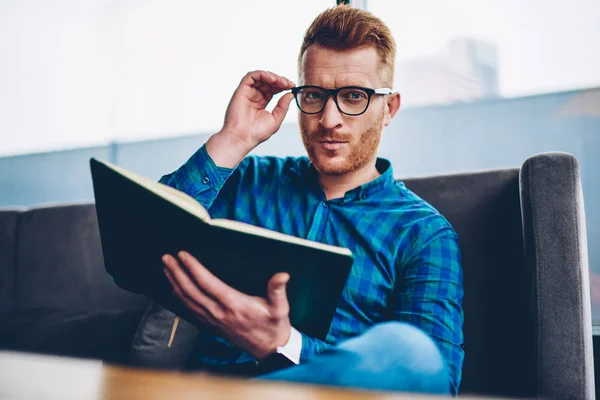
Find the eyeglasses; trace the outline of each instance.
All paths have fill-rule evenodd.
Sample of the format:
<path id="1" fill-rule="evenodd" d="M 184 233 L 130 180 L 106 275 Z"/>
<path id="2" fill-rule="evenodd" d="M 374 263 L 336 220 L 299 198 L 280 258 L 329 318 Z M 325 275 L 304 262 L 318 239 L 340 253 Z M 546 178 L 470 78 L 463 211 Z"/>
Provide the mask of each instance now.
<path id="1" fill-rule="evenodd" d="M 356 86 L 348 86 L 335 89 L 327 89 L 317 86 L 299 86 L 291 89 L 300 110 L 307 114 L 317 114 L 323 111 L 327 103 L 330 96 L 333 96 L 334 101 L 340 113 L 351 116 L 357 116 L 363 114 L 367 109 L 373 95 L 387 95 L 392 94 L 391 88 L 383 88 L 375 89 Z"/>

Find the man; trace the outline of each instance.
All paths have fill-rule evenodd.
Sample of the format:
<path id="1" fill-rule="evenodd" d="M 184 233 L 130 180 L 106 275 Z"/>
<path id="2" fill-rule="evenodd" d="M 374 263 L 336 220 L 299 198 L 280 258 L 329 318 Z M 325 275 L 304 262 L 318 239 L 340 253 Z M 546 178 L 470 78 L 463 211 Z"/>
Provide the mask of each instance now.
<path id="1" fill-rule="evenodd" d="M 260 374 L 260 366 L 277 357 L 298 365 L 260 376 L 269 379 L 356 386 L 364 388 L 457 394 L 462 369 L 462 276 L 457 236 L 447 221 L 434 209 L 395 179 L 389 162 L 376 156 L 384 125 L 389 125 L 400 107 L 400 95 L 391 91 L 396 47 L 389 29 L 369 12 L 340 5 L 319 15 L 306 33 L 298 58 L 299 86 L 273 72 L 252 71 L 242 79 L 227 108 L 224 125 L 179 169 L 160 180 L 194 197 L 208 209 L 212 217 L 234 219 L 281 232 L 351 249 L 356 258 L 325 343 L 290 327 L 286 290 L 287 274 L 277 274 L 270 280 L 267 298 L 250 297 L 227 286 L 185 251 L 163 257 L 165 272 L 176 294 L 216 336 L 195 331 L 191 334 L 197 367 L 225 373 L 250 365 Z M 309 158 L 248 157 L 249 152 L 277 132 L 294 97 L 299 108 L 300 132 Z M 275 94 L 288 90 L 271 113 L 264 109 Z M 154 304 L 139 328 L 141 332 L 154 313 L 169 313 Z"/>

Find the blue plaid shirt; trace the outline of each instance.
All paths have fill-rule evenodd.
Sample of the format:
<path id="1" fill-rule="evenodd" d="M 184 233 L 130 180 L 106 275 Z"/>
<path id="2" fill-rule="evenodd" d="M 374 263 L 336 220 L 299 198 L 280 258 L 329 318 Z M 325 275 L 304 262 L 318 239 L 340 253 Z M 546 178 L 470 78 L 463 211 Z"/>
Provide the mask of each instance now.
<path id="1" fill-rule="evenodd" d="M 452 392 L 456 393 L 460 382 L 463 359 L 463 313 L 461 304 L 463 296 L 461 260 L 457 235 L 447 220 L 430 205 L 406 188 L 402 182 L 396 181 L 389 161 L 378 158 L 376 166 L 381 175 L 374 180 L 347 192 L 343 198 L 327 200 L 317 181 L 317 173 L 306 157 L 284 158 L 248 156 L 234 169 L 216 167 L 203 145 L 186 163 L 173 173 L 163 176 L 160 181 L 191 195 L 208 210 L 212 218 L 228 218 L 303 238 L 350 249 L 356 258 L 325 342 L 303 335 L 300 362 L 345 338 L 355 337 L 378 322 L 394 320 L 410 323 L 427 333 L 438 346 L 449 368 Z M 251 357 L 219 337 L 204 335 L 198 342 L 198 359 L 204 365 L 218 365 L 247 362 Z"/>

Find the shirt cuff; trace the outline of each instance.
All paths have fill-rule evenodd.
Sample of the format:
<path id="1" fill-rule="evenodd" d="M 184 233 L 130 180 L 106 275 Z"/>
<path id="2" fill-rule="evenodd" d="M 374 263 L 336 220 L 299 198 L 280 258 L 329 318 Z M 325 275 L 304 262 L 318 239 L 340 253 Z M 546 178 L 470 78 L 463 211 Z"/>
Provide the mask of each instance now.
<path id="1" fill-rule="evenodd" d="M 220 189 L 228 177 L 234 170 L 216 166 L 206 149 L 204 144 L 191 156 L 189 160 L 176 171 L 173 174 L 178 189 L 195 198 L 201 193 L 214 188 Z"/>
<path id="2" fill-rule="evenodd" d="M 288 341 L 285 345 L 278 348 L 277 352 L 283 355 L 295 364 L 300 364 L 300 356 L 302 348 L 302 336 L 300 332 L 293 327 L 291 327 L 291 332 L 290 337 Z"/>

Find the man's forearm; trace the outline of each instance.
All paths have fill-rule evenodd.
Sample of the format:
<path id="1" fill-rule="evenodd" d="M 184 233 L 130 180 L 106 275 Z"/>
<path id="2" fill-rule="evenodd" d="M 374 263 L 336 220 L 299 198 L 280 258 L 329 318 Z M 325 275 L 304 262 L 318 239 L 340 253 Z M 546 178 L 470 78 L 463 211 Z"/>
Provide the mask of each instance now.
<path id="1" fill-rule="evenodd" d="M 229 168 L 234 168 L 257 146 L 250 143 L 248 143 L 225 131 L 219 131 L 219 132 L 211 136 L 206 143 L 206 148 L 207 152 L 211 158 L 218 167 Z"/>

